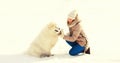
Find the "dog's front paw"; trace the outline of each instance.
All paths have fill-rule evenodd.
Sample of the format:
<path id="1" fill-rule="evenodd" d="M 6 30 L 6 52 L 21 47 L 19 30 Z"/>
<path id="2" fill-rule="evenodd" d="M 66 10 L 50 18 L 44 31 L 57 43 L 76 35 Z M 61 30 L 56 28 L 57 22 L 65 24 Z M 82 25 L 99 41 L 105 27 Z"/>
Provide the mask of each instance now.
<path id="1" fill-rule="evenodd" d="M 42 54 L 41 53 L 40 58 L 47 57 L 54 56 L 54 54 Z"/>
<path id="2" fill-rule="evenodd" d="M 62 28 L 60 37 L 63 38 L 64 36 L 64 32 Z"/>
<path id="3" fill-rule="evenodd" d="M 43 54 L 39 56 L 41 57 L 40 58 L 46 57 L 50 57 L 52 55 L 47 54 Z"/>

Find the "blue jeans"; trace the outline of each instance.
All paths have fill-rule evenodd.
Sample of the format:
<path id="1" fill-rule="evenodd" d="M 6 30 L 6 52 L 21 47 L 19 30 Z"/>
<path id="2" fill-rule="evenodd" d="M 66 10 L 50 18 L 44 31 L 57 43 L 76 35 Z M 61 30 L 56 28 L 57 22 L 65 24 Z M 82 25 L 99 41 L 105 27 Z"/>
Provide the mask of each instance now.
<path id="1" fill-rule="evenodd" d="M 78 54 L 83 52 L 85 48 L 85 47 L 80 46 L 77 42 L 75 42 L 65 41 L 73 48 L 70 49 L 69 54 L 73 56 L 78 55 Z"/>

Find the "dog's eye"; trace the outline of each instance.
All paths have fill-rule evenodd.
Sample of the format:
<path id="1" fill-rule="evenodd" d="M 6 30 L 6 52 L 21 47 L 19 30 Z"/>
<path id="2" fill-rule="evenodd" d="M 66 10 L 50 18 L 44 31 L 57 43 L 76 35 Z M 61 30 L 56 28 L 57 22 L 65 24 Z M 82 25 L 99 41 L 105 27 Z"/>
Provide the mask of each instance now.
<path id="1" fill-rule="evenodd" d="M 55 32 L 58 32 L 58 30 L 55 30 Z"/>

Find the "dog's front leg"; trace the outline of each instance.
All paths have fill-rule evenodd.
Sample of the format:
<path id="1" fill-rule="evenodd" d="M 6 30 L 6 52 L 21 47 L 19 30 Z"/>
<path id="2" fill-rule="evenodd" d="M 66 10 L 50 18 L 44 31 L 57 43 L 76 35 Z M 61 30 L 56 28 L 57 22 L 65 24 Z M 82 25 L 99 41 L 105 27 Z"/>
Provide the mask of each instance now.
<path id="1" fill-rule="evenodd" d="M 43 57 L 47 57 L 54 56 L 50 54 L 52 53 L 43 53 L 39 56 L 42 58 Z"/>

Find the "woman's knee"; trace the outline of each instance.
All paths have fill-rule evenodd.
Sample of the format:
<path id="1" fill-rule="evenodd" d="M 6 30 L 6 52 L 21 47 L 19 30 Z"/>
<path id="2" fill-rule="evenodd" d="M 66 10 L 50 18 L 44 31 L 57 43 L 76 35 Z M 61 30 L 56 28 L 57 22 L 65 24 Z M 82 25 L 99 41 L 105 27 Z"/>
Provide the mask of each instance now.
<path id="1" fill-rule="evenodd" d="M 73 47 L 72 47 L 69 52 L 70 55 L 73 56 L 78 55 L 78 54 L 83 52 L 85 48 L 86 47 L 77 46 L 77 45 Z"/>
<path id="2" fill-rule="evenodd" d="M 81 52 L 79 52 L 75 50 L 71 49 L 69 52 L 70 55 L 73 56 L 77 55 Z"/>
<path id="3" fill-rule="evenodd" d="M 77 53 L 76 53 L 69 51 L 69 55 L 74 56 L 79 54 Z"/>

